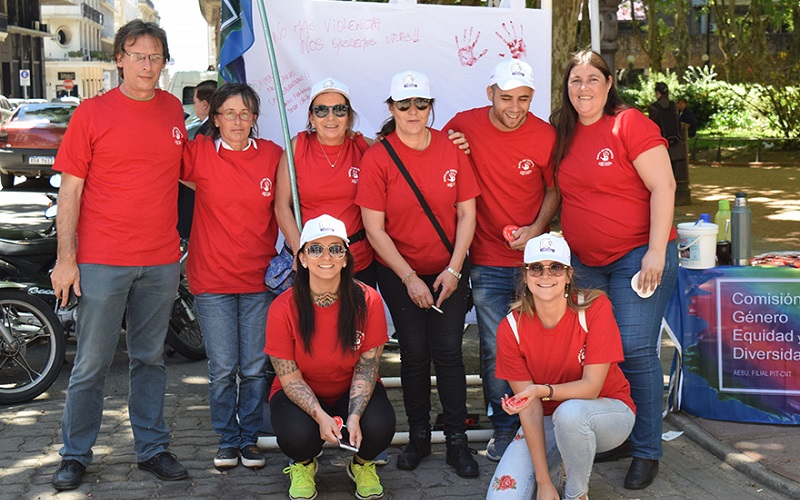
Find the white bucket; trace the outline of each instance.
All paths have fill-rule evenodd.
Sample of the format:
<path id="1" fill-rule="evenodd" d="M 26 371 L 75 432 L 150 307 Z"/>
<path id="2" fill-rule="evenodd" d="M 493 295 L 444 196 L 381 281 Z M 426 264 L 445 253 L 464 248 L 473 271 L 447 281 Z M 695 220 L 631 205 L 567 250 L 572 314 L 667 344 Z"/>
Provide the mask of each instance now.
<path id="1" fill-rule="evenodd" d="M 681 266 L 688 269 L 706 269 L 715 267 L 716 247 L 716 238 L 718 230 L 718 224 L 703 222 L 698 223 L 692 222 L 679 223 L 677 227 L 678 241 L 678 247 Z"/>

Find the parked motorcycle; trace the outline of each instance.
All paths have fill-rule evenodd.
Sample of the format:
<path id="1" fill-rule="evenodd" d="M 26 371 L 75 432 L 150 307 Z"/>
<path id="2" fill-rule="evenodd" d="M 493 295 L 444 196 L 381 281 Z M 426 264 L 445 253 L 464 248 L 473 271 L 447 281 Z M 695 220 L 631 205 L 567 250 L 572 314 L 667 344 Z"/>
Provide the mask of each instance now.
<path id="1" fill-rule="evenodd" d="M 49 277 L 56 260 L 57 245 L 55 219 L 57 198 L 55 194 L 47 194 L 53 204 L 44 215 L 53 222 L 42 232 L 27 230 L 0 230 L 0 404 L 12 404 L 30 400 L 47 390 L 57 377 L 64 361 L 67 337 L 74 335 L 77 318 L 77 298 L 72 297 L 66 307 L 62 307 L 55 297 Z M 182 273 L 166 336 L 167 355 L 171 356 L 176 352 L 192 360 L 199 360 L 206 357 L 202 335 L 193 312 L 193 298 Z M 184 245 L 182 264 L 187 255 Z"/>

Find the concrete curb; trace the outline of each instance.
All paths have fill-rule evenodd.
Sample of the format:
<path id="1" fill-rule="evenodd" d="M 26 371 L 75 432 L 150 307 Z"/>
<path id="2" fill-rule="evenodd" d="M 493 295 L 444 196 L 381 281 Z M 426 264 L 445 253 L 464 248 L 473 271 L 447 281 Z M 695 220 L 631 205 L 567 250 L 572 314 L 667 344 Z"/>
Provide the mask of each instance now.
<path id="1" fill-rule="evenodd" d="M 683 414 L 669 412 L 666 418 L 668 422 L 684 431 L 687 437 L 734 468 L 778 493 L 784 494 L 791 498 L 800 498 L 800 484 L 774 472 L 728 444 L 721 441 L 697 424 L 689 417 Z"/>

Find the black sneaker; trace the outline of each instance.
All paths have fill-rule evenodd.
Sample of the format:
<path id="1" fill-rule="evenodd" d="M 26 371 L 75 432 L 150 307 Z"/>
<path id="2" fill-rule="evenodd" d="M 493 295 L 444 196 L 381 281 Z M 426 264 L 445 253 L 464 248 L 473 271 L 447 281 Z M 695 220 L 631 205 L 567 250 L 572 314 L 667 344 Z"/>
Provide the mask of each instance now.
<path id="1" fill-rule="evenodd" d="M 241 457 L 242 464 L 246 467 L 254 469 L 258 469 L 264 467 L 266 461 L 264 456 L 255 444 L 243 447 L 239 450 Z"/>
<path id="2" fill-rule="evenodd" d="M 157 454 L 146 461 L 142 462 L 138 462 L 138 468 L 152 473 L 160 479 L 167 481 L 172 481 L 186 479 L 188 476 L 188 472 L 177 460 L 175 454 L 164 451 Z"/>
<path id="3" fill-rule="evenodd" d="M 52 478 L 52 484 L 55 489 L 60 491 L 65 490 L 72 490 L 78 488 L 82 483 L 82 476 L 86 469 L 86 466 L 75 460 L 69 459 L 67 460 L 62 460 L 58 468 Z"/>
<path id="4" fill-rule="evenodd" d="M 220 447 L 214 458 L 214 466 L 219 469 L 224 469 L 236 467 L 239 461 L 239 450 L 234 447 Z"/>

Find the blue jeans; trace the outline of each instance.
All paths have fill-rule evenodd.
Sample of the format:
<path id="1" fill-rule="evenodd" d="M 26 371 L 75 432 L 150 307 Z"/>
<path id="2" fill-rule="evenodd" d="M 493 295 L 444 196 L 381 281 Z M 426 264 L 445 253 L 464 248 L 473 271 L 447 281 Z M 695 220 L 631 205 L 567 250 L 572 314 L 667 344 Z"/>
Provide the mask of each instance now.
<path id="1" fill-rule="evenodd" d="M 409 297 L 406 287 L 392 270 L 378 263 L 377 274 L 381 293 L 389 309 L 395 326 L 401 354 L 401 380 L 404 404 L 409 426 L 412 431 L 430 430 L 431 394 L 431 362 L 433 362 L 437 377 L 437 389 L 443 412 L 444 434 L 448 435 L 466 432 L 466 389 L 465 368 L 462 355 L 462 345 L 468 293 L 467 279 L 460 280 L 456 291 L 442 303 L 443 314 L 418 307 Z M 431 290 L 437 275 L 421 275 L 422 279 Z M 466 262 L 463 270 L 469 269 Z"/>
<path id="2" fill-rule="evenodd" d="M 518 417 L 507 414 L 502 408 L 500 400 L 504 394 L 512 395 L 512 391 L 507 381 L 495 377 L 497 343 L 496 342 L 496 332 L 499 324 L 508 313 L 510 305 L 516 295 L 516 285 L 521 268 L 485 266 L 473 266 L 471 270 L 471 278 L 473 297 L 478 324 L 481 356 L 481 369 L 484 397 L 487 402 L 487 415 L 490 419 L 495 430 L 515 431 L 520 423 Z"/>
<path id="3" fill-rule="evenodd" d="M 126 322 L 126 337 L 129 356 L 129 415 L 134 438 L 134 451 L 139 461 L 145 461 L 168 448 L 170 441 L 169 430 L 163 418 L 166 373 L 163 358 L 164 343 L 173 303 L 176 297 L 179 277 L 179 264 L 140 267 L 80 264 L 81 288 L 76 335 L 78 340 L 75 363 L 70 376 L 62 422 L 62 434 L 63 444 L 60 453 L 64 460 L 73 459 L 87 466 L 92 460 L 92 448 L 97 438 L 102 418 L 103 408 L 104 384 L 118 344 L 124 314 Z"/>
<path id="4" fill-rule="evenodd" d="M 274 297 L 269 291 L 259 293 L 239 294 L 216 294 L 204 293 L 195 296 L 195 310 L 203 336 L 208 360 L 211 422 L 220 437 L 218 446 L 240 448 L 257 443 L 257 434 L 262 424 L 267 387 L 266 376 L 267 356 L 264 352 L 267 312 Z"/>
<path id="5" fill-rule="evenodd" d="M 574 399 L 563 402 L 552 415 L 544 417 L 545 448 L 551 480 L 558 489 L 562 483 L 562 460 L 566 471 L 566 481 L 563 499 L 576 499 L 587 493 L 595 453 L 613 449 L 624 441 L 633 427 L 635 417 L 633 411 L 620 400 L 608 398 L 588 399 L 590 400 Z M 506 499 L 530 499 L 536 495 L 536 482 L 532 459 L 525 438 L 524 431 L 521 427 L 505 452 L 495 471 L 487 493 L 487 500 Z M 512 478 L 516 483 L 515 488 L 504 488 L 509 483 Z"/>
<path id="6" fill-rule="evenodd" d="M 636 422 L 631 437 L 633 445 L 633 457 L 656 460 L 662 456 L 661 438 L 662 424 L 663 374 L 658 353 L 662 320 L 667 304 L 677 282 L 678 268 L 678 253 L 675 241 L 670 241 L 666 249 L 666 259 L 661 284 L 650 298 L 641 299 L 631 287 L 631 277 L 641 269 L 641 260 L 647 250 L 647 245 L 636 248 L 616 261 L 604 266 L 593 267 L 585 265 L 573 254 L 572 259 L 576 282 L 580 287 L 600 289 L 608 293 L 621 334 L 625 360 L 620 366 L 631 386 L 631 395 L 636 406 Z"/>

